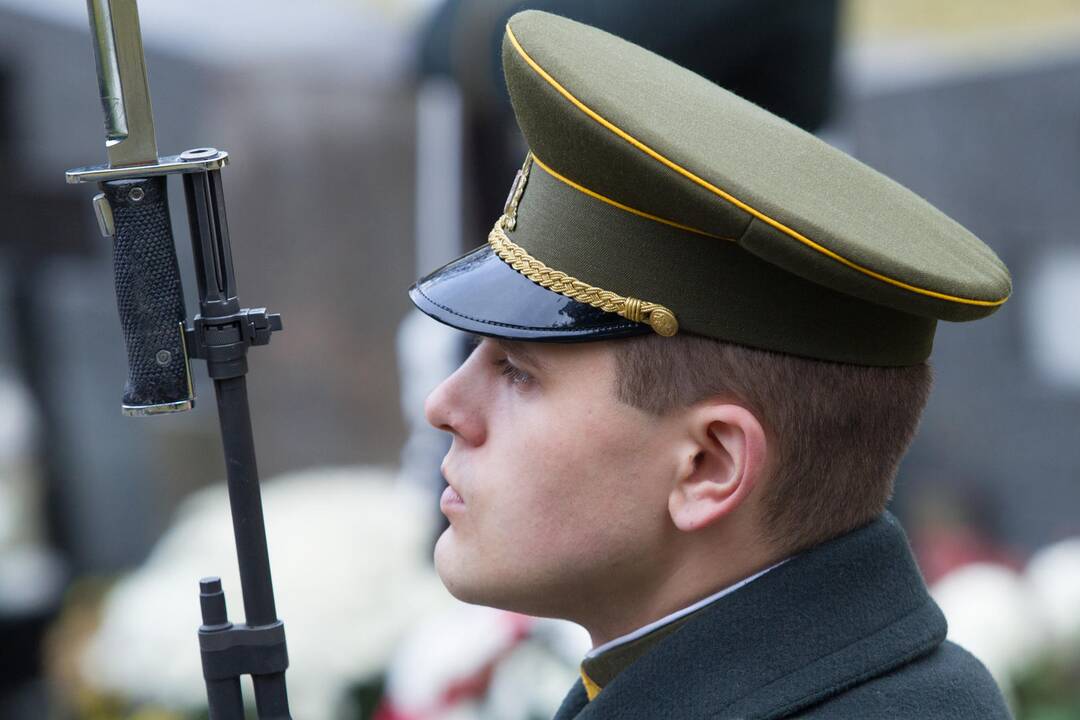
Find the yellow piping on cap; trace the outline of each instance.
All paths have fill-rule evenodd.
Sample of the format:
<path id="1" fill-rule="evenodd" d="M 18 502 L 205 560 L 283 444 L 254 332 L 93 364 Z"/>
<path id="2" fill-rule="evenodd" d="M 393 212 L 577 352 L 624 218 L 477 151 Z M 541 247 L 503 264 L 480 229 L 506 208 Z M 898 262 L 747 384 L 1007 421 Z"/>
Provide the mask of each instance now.
<path id="1" fill-rule="evenodd" d="M 521 46 L 508 22 L 506 30 L 508 37 L 516 50 L 532 69 L 561 94 L 588 116 L 610 131 L 646 154 L 695 183 L 724 199 L 757 218 L 807 246 L 861 273 L 892 285 L 918 294 L 961 304 L 989 307 L 999 306 L 1008 300 L 1009 296 L 990 301 L 959 297 L 915 286 L 887 276 L 860 265 L 819 244 L 784 224 L 768 216 L 667 158 L 635 138 L 597 113 L 573 95 L 540 66 Z"/>
<path id="2" fill-rule="evenodd" d="M 620 209 L 635 215 L 692 233 L 712 238 L 734 242 L 733 238 L 724 237 L 654 215 L 645 212 L 618 202 L 601 194 L 587 188 L 567 178 L 555 171 L 540 160 L 534 153 L 532 157 L 534 162 L 551 176 L 569 186 L 589 196 Z"/>

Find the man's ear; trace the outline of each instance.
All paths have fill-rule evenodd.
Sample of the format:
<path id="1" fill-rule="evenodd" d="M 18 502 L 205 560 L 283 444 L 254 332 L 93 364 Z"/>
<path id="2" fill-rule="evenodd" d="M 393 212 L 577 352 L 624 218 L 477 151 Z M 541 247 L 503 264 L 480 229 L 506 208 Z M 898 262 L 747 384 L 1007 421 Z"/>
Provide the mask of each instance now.
<path id="1" fill-rule="evenodd" d="M 762 425 L 751 411 L 739 405 L 709 403 L 693 407 L 687 414 L 687 457 L 679 468 L 675 484 L 669 497 L 669 512 L 676 527 L 685 532 L 694 531 L 711 525 L 730 514 L 744 502 L 765 470 L 767 451 L 766 435 Z"/>

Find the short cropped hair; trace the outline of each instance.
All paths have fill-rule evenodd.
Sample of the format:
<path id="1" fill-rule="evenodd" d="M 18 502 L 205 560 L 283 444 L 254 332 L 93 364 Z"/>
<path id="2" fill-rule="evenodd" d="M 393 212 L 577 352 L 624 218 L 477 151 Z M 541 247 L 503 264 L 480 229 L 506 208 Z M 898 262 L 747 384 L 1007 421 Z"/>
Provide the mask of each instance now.
<path id="1" fill-rule="evenodd" d="M 915 433 L 932 384 L 932 371 L 927 363 L 905 367 L 871 367 L 821 361 L 757 349 L 682 333 L 668 339 L 654 334 L 614 342 L 617 366 L 616 397 L 622 402 L 658 416 L 716 397 L 747 407 L 763 425 L 769 448 L 768 476 L 759 499 L 760 523 L 765 540 L 777 549 L 791 555 L 867 523 L 882 512 L 891 496 L 897 468 Z"/>

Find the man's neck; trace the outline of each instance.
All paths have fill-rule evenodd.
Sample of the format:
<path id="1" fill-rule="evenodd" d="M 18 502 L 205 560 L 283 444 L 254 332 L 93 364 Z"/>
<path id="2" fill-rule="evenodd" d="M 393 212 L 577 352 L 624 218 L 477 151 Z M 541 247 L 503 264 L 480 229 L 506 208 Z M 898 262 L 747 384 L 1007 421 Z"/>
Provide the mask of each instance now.
<path id="1" fill-rule="evenodd" d="M 588 653 L 588 657 L 595 657 L 616 646 L 632 642 L 696 612 L 704 607 L 737 590 L 785 562 L 786 559 L 773 564 L 713 593 L 626 633 L 600 644 L 595 643 L 595 636 L 593 649 Z"/>
<path id="2" fill-rule="evenodd" d="M 781 562 L 782 558 L 769 556 L 750 563 L 746 557 L 741 563 L 724 568 L 723 572 L 717 572 L 715 557 L 724 557 L 718 554 L 713 557 L 711 573 L 703 572 L 698 563 L 681 563 L 667 569 L 650 592 L 643 592 L 640 585 L 632 591 L 612 591 L 607 594 L 607 600 L 598 602 L 594 617 L 577 621 L 589 631 L 595 652 L 609 643 L 655 625 L 662 625 L 664 620 L 702 604 L 707 604 L 709 600 L 746 582 Z"/>

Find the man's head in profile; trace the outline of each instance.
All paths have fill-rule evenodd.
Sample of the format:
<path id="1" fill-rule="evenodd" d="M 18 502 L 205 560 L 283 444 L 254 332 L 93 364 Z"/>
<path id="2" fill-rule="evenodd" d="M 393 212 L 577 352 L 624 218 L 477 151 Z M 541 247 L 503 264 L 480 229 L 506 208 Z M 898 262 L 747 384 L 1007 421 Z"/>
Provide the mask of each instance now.
<path id="1" fill-rule="evenodd" d="M 597 646 L 823 541 L 869 522 L 884 510 L 899 459 L 913 435 L 930 386 L 930 367 L 876 368 L 820 362 L 687 335 L 668 339 L 656 335 L 580 344 L 545 344 L 482 339 L 460 369 L 427 398 L 428 421 L 452 435 L 452 446 L 441 469 L 449 485 L 441 505 L 451 524 L 436 545 L 436 565 L 445 584 L 459 599 L 531 614 L 568 618 L 589 628 Z"/>
<path id="2" fill-rule="evenodd" d="M 932 382 L 927 362 L 938 320 L 973 320 L 993 313 L 1011 293 L 1009 273 L 987 245 L 916 195 L 803 131 L 650 52 L 593 28 L 549 14 L 525 11 L 510 19 L 503 45 L 503 72 L 529 152 L 485 244 L 417 282 L 409 295 L 424 313 L 476 337 L 470 357 L 426 401 L 427 420 L 453 437 L 442 469 L 448 484 L 441 505 L 451 524 L 437 543 L 435 561 L 444 583 L 460 600 L 575 621 L 590 631 L 594 646 L 560 717 L 573 717 L 584 701 L 598 717 L 781 717 L 827 699 L 857 703 L 851 717 L 879 716 L 879 689 L 853 690 L 878 677 L 918 693 L 929 687 L 911 667 L 920 656 L 980 687 L 981 711 L 995 718 L 1004 707 L 981 665 L 944 644 L 944 619 L 927 594 L 898 525 L 885 511 L 900 460 L 914 434 Z M 657 677 L 686 691 L 641 695 Z"/>

